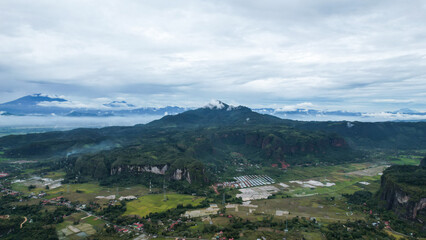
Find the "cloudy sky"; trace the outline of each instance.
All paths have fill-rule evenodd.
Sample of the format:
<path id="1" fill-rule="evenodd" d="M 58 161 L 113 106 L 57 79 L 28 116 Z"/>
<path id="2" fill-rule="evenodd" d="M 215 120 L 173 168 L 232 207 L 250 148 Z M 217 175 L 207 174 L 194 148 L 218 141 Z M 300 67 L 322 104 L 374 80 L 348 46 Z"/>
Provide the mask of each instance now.
<path id="1" fill-rule="evenodd" d="M 62 95 L 80 104 L 93 101 L 123 99 L 139 106 L 163 106 L 167 105 L 200 106 L 215 98 L 233 104 L 241 104 L 253 107 L 282 107 L 300 104 L 322 109 L 340 109 L 362 111 L 394 110 L 405 107 L 426 111 L 426 17 L 426 1 L 416 0 L 407 1 L 327 0 L 296 1 L 270 0 L 183 0 L 175 1 L 151 0 L 63 0 L 59 1 L 3 0 L 0 4 L 0 101 L 5 102 L 27 94 L 38 93 Z"/>

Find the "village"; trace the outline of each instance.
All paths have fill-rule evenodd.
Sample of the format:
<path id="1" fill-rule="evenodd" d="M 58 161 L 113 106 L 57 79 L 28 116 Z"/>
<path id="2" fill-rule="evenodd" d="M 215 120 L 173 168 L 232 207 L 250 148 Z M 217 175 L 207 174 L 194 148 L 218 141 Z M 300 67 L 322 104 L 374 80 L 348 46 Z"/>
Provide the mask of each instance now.
<path id="1" fill-rule="evenodd" d="M 8 176 L 2 177 L 3 182 L 8 182 L 7 187 L 0 185 L 2 195 L 17 196 L 18 204 L 36 203 L 48 209 L 62 207 L 74 210 L 68 215 L 63 215 L 64 222 L 57 225 L 57 233 L 60 239 L 82 239 L 95 234 L 103 229 L 108 229 L 123 236 L 131 236 L 137 239 L 145 239 L 158 238 L 158 234 L 153 234 L 149 229 L 154 226 L 168 236 L 173 236 L 175 232 L 181 232 L 184 226 L 190 226 L 195 229 L 199 226 L 214 226 L 240 219 L 256 219 L 271 216 L 280 221 L 297 217 L 303 217 L 311 221 L 319 221 L 324 222 L 350 219 L 354 220 L 363 218 L 361 213 L 352 210 L 335 191 L 344 192 L 349 189 L 368 189 L 375 188 L 381 173 L 386 166 L 367 165 L 363 166 L 356 165 L 357 169 L 346 172 L 339 170 L 333 173 L 327 173 L 327 177 L 306 178 L 300 179 L 277 180 L 265 174 L 254 174 L 235 176 L 232 181 L 220 182 L 211 186 L 211 190 L 218 200 L 213 201 L 213 196 L 209 196 L 210 201 L 207 205 L 197 206 L 205 197 L 193 195 L 184 195 L 171 192 L 163 193 L 162 189 L 156 189 L 151 192 L 149 188 L 141 186 L 116 187 L 100 186 L 96 183 L 62 184 L 63 173 L 49 173 L 38 176 L 32 175 L 22 179 L 12 178 Z M 126 205 L 127 211 L 116 216 L 141 216 L 123 224 L 118 224 L 102 213 L 101 209 L 122 206 Z M 153 218 L 147 216 L 158 213 L 160 217 L 162 212 L 169 211 L 180 213 L 169 217 Z M 390 229 L 388 222 L 378 218 L 370 224 Z M 214 235 L 214 239 L 233 239 L 223 232 L 219 231 Z M 336 196 L 338 205 L 330 205 L 328 198 L 319 196 Z M 179 212 L 179 202 L 185 202 L 183 210 Z M 227 193 L 231 194 L 231 199 L 221 197 Z M 365 212 L 363 214 L 375 216 L 375 212 Z M 22 224 L 32 223 L 32 218 Z M 0 218 L 6 219 L 10 216 L 4 215 Z M 179 239 L 188 239 L 184 235 Z M 310 168 L 299 168 L 304 171 Z M 347 180 L 341 182 L 342 177 Z M 193 205 L 186 209 L 187 205 Z"/>

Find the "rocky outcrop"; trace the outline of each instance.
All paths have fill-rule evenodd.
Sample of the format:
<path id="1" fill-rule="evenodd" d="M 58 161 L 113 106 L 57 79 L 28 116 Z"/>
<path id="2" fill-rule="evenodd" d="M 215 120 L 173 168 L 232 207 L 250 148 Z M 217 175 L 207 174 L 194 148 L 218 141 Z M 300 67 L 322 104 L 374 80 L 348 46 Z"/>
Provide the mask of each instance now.
<path id="1" fill-rule="evenodd" d="M 385 206 L 388 210 L 392 210 L 399 216 L 404 218 L 413 220 L 417 218 L 419 212 L 426 208 L 426 196 L 421 197 L 420 199 L 416 199 L 408 193 L 406 191 L 390 178 L 385 175 L 382 176 L 380 191 L 379 189 L 379 198 L 385 201 L 386 206 Z"/>
<path id="2" fill-rule="evenodd" d="M 131 165 L 120 165 L 112 168 L 110 173 L 111 175 L 115 175 L 123 173 L 133 173 L 135 174 L 148 172 L 156 174 L 165 175 L 166 172 L 168 168 L 168 165 L 158 166 L 149 166 Z"/>
<path id="3" fill-rule="evenodd" d="M 128 173 L 137 174 L 148 173 L 152 173 L 162 175 L 166 175 L 167 171 L 170 167 L 168 165 L 158 166 L 150 166 L 130 165 L 119 165 L 121 166 L 116 166 L 112 168 L 111 169 L 110 175 L 116 175 Z M 171 179 L 176 180 L 185 180 L 191 183 L 191 179 L 189 170 L 185 168 L 183 169 L 176 169 L 171 175 Z"/>
<path id="4" fill-rule="evenodd" d="M 190 172 L 186 169 L 180 170 L 182 169 L 176 169 L 173 174 L 172 177 L 172 179 L 177 180 L 182 180 L 184 179 L 190 183 L 191 183 L 191 181 Z"/>

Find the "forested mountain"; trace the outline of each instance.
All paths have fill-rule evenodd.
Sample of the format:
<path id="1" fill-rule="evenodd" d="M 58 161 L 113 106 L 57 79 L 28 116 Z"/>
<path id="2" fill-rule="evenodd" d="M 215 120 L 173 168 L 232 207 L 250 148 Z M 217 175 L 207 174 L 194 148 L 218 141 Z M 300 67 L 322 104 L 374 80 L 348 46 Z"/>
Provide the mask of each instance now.
<path id="1" fill-rule="evenodd" d="M 231 164 L 257 164 L 267 166 L 284 163 L 293 165 L 302 164 L 328 164 L 354 160 L 358 148 L 372 147 L 379 148 L 391 148 L 401 146 L 408 148 L 417 148 L 426 144 L 425 135 L 426 123 L 393 123 L 305 122 L 285 120 L 273 116 L 257 113 L 244 106 L 234 107 L 220 102 L 202 108 L 163 118 L 144 125 L 138 125 L 131 127 L 112 127 L 97 129 L 77 129 L 69 131 L 10 136 L 0 138 L 0 146 L 5 156 L 13 158 L 60 159 L 72 175 L 99 179 L 111 176 L 117 176 L 127 173 L 135 174 L 150 173 L 165 175 L 178 180 L 185 179 L 189 182 L 208 182 L 210 169 L 220 169 Z"/>
<path id="2" fill-rule="evenodd" d="M 316 131 L 333 132 L 345 138 L 349 145 L 355 148 L 372 148 L 395 149 L 419 149 L 426 148 L 426 122 L 350 122 L 346 121 L 334 122 L 314 122 L 292 121 L 291 120 L 290 125 L 296 128 L 300 129 Z"/>
<path id="3" fill-rule="evenodd" d="M 419 166 L 408 166 L 410 165 L 393 166 L 385 170 L 381 179 L 381 186 L 378 195 L 379 199 L 384 201 L 384 207 L 389 210 L 392 210 L 399 216 L 407 219 L 416 220 L 422 223 L 426 222 L 426 168 L 424 164 L 426 158 L 424 158 Z M 426 230 L 426 226 L 423 225 L 423 231 Z"/>
<path id="4" fill-rule="evenodd" d="M 220 169 L 230 164 L 255 164 L 264 165 L 279 164 L 283 162 L 292 164 L 315 163 L 323 162 L 336 163 L 342 159 L 349 160 L 353 159 L 351 152 L 344 139 L 332 133 L 301 130 L 288 126 L 287 121 L 268 115 L 256 113 L 245 107 L 235 107 L 219 102 L 217 104 L 171 116 L 166 116 L 161 119 L 145 125 L 137 125 L 133 127 L 114 127 L 98 129 L 79 129 L 63 132 L 55 132 L 14 136 L 8 136 L 0 139 L 0 145 L 3 149 L 5 155 L 9 157 L 44 158 L 62 158 L 70 173 L 79 176 L 86 176 L 99 179 L 110 176 L 126 173 L 138 174 L 146 172 L 165 175 L 178 180 L 185 179 L 189 182 L 208 182 L 207 175 L 208 169 Z"/>

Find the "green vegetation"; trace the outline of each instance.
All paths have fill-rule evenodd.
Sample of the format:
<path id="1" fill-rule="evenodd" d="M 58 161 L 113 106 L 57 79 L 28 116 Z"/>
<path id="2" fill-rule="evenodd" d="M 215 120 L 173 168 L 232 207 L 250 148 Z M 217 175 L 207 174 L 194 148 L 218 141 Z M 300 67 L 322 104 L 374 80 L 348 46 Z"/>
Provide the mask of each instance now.
<path id="1" fill-rule="evenodd" d="M 49 178 L 54 180 L 64 178 L 66 174 L 65 172 L 61 171 L 56 171 L 52 172 L 49 172 L 43 175 L 44 178 Z"/>
<path id="2" fill-rule="evenodd" d="M 4 162 L 10 160 L 7 158 L 3 157 L 4 153 L 3 151 L 0 151 L 0 162 Z"/>
<path id="3" fill-rule="evenodd" d="M 93 216 L 86 218 L 82 221 L 89 224 L 90 224 L 94 226 L 103 226 L 105 224 L 105 220 L 104 222 L 103 220 Z"/>
<path id="4" fill-rule="evenodd" d="M 217 236 L 230 238 L 253 239 L 264 237 L 272 239 L 390 239 L 389 234 L 382 230 L 384 221 L 390 221 L 392 229 L 405 233 L 411 231 L 419 235 L 419 223 L 407 221 L 413 202 L 425 197 L 426 169 L 418 166 L 426 151 L 426 123 L 352 123 L 351 127 L 345 122 L 306 122 L 290 121 L 256 113 L 242 106 L 229 111 L 203 108 L 164 118 L 149 124 L 130 127 L 112 127 L 100 129 L 78 129 L 70 131 L 0 137 L 0 167 L 13 174 L 0 183 L 22 193 L 20 197 L 0 196 L 0 215 L 10 215 L 10 222 L 0 220 L 0 234 L 7 234 L 6 239 L 25 239 L 26 235 L 55 240 L 57 230 L 62 230 L 70 225 L 90 228 L 93 239 L 133 238 L 132 234 L 117 233 L 117 229 L 104 223 L 110 222 L 120 227 L 139 222 L 143 223 L 145 232 L 169 237 L 176 236 L 211 238 Z M 251 201 L 256 207 L 239 206 L 226 208 L 221 204 L 223 192 L 227 203 L 241 204 L 242 200 L 236 197 L 237 189 L 219 189 L 219 195 L 210 186 L 215 183 L 232 180 L 236 175 L 270 175 L 281 190 L 268 199 Z M 48 190 L 30 181 L 11 184 L 11 179 L 27 179 L 33 175 L 55 179 L 64 178 L 64 186 Z M 219 213 L 206 218 L 187 219 L 181 215 L 186 211 L 204 208 L 214 203 L 220 207 Z M 395 190 L 410 196 L 405 206 L 394 208 L 397 201 L 386 197 L 395 195 Z M 290 180 L 330 182 L 336 185 L 325 187 L 307 187 Z M 165 202 L 160 190 L 164 182 L 176 193 L 169 193 Z M 10 164 L 5 159 L 28 159 L 38 163 Z M 44 201 L 62 195 L 65 207 Z M 33 219 L 21 229 L 17 229 L 17 224 L 24 216 Z M 137 200 L 118 202 L 117 197 L 135 195 Z M 31 191 L 39 195 L 43 190 L 47 195 L 37 199 L 28 196 Z M 95 216 L 86 217 L 86 212 L 74 212 L 81 207 Z M 418 219 L 425 221 L 424 211 L 417 215 Z M 115 200 L 96 197 L 116 195 Z M 395 165 L 384 171 L 384 176 L 378 175 L 389 165 Z M 285 183 L 291 187 L 281 188 L 278 183 Z M 290 211 L 282 216 L 277 210 Z M 151 183 L 154 187 L 151 193 L 147 188 Z M 289 232 L 282 231 L 287 225 Z M 102 215 L 103 220 L 95 218 Z"/>
<path id="5" fill-rule="evenodd" d="M 354 221 L 356 222 L 337 223 L 330 224 L 324 228 L 324 232 L 327 239 L 332 240 L 337 239 L 335 240 L 346 239 L 376 239 L 380 240 L 381 239 L 386 240 L 390 239 L 389 235 L 383 231 L 369 224 L 364 221 Z M 382 225 L 381 229 L 384 227 Z"/>
<path id="6" fill-rule="evenodd" d="M 344 161 L 354 161 L 357 154 L 348 147 L 344 139 L 333 133 L 299 130 L 288 126 L 287 121 L 274 117 L 256 113 L 245 107 L 239 107 L 230 112 L 225 109 L 213 110 L 204 108 L 186 112 L 175 116 L 167 116 L 162 119 L 146 125 L 138 125 L 134 127 L 115 127 L 100 129 L 78 129 L 70 131 L 16 136 L 9 136 L 0 138 L 0 145 L 4 150 L 6 156 L 14 158 L 23 157 L 49 158 L 54 157 L 61 159 L 57 168 L 66 168 L 66 181 L 81 183 L 92 180 L 102 180 L 106 184 L 118 183 L 119 179 L 111 178 L 111 175 L 126 174 L 139 174 L 145 166 L 161 168 L 168 165 L 166 176 L 171 179 L 178 170 L 183 172 L 183 178 L 200 187 L 208 185 L 215 180 L 216 173 L 228 171 L 228 162 L 233 166 L 257 164 L 268 166 L 284 162 L 294 165 L 302 164 L 337 163 Z M 69 155 L 76 152 L 81 154 Z"/>
<path id="7" fill-rule="evenodd" d="M 329 132 L 335 133 L 345 138 L 352 147 L 361 148 L 369 150 L 379 149 L 402 150 L 422 150 L 426 149 L 426 122 L 351 122 L 352 127 L 348 127 L 348 121 L 334 122 L 313 122 L 291 121 L 289 124 L 299 129 Z"/>
<path id="8" fill-rule="evenodd" d="M 385 170 L 382 177 L 383 185 L 385 189 L 381 189 L 382 191 L 386 191 L 386 188 L 391 188 L 399 190 L 410 196 L 410 201 L 416 202 L 425 197 L 426 195 L 426 168 L 417 166 L 402 165 L 400 166 L 393 166 Z"/>
<path id="9" fill-rule="evenodd" d="M 391 163 L 397 165 L 414 165 L 418 166 L 419 165 L 421 160 L 423 157 L 424 156 L 414 155 L 400 155 L 393 158 L 392 157 Z"/>
<path id="10" fill-rule="evenodd" d="M 360 205 L 369 201 L 370 201 L 373 195 L 371 192 L 367 191 L 358 191 L 353 194 L 349 195 L 343 195 L 348 198 L 348 202 L 353 204 L 357 204 Z"/>
<path id="11" fill-rule="evenodd" d="M 3 239 L 57 239 L 55 228 L 56 224 L 63 222 L 63 217 L 71 214 L 76 210 L 65 207 L 58 207 L 51 211 L 43 210 L 41 205 L 19 205 L 15 204 L 18 200 L 18 198 L 13 196 L 4 196 L 0 198 L 0 215 L 9 215 L 12 222 L 7 219 L 5 220 L 0 219 L 0 236 Z M 25 223 L 21 229 L 20 224 L 24 222 L 24 218 L 31 219 L 31 222 Z"/>
<path id="12" fill-rule="evenodd" d="M 136 200 L 131 201 L 127 203 L 127 209 L 124 215 L 137 215 L 143 217 L 151 213 L 163 212 L 164 211 L 175 208 L 180 204 L 184 206 L 189 205 L 196 206 L 200 205 L 204 198 L 196 197 L 188 195 L 177 194 L 171 193 L 173 194 L 167 194 L 167 199 L 165 202 L 163 194 L 152 194 L 143 196 Z"/>

